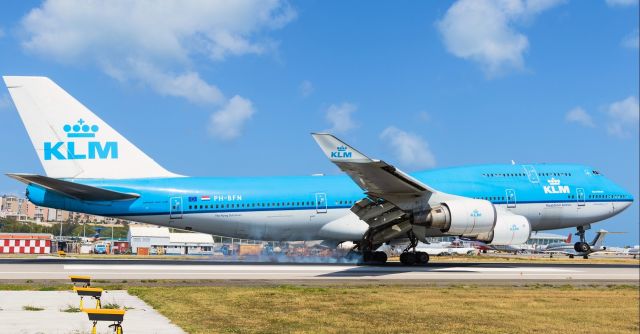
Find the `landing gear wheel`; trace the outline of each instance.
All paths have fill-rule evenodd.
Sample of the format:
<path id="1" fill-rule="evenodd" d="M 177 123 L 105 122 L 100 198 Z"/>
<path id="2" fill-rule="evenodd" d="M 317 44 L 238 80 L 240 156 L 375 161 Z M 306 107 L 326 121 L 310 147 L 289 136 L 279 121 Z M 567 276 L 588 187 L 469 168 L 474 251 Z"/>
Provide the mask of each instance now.
<path id="1" fill-rule="evenodd" d="M 374 262 L 374 253 L 370 251 L 364 251 L 362 257 L 362 262 L 368 264 L 366 263 L 370 263 Z"/>
<path id="2" fill-rule="evenodd" d="M 415 253 L 411 252 L 404 252 L 406 253 L 402 253 L 400 257 L 400 262 L 405 265 L 414 265 L 416 262 L 417 258 Z"/>
<path id="3" fill-rule="evenodd" d="M 573 256 L 575 255 L 571 254 L 570 253 L 569 258 L 573 259 L 575 257 Z"/>
<path id="4" fill-rule="evenodd" d="M 583 259 L 587 259 L 590 257 L 588 255 L 584 255 L 583 258 Z"/>
<path id="5" fill-rule="evenodd" d="M 373 260 L 377 263 L 382 264 L 386 263 L 388 258 L 386 253 L 381 251 L 377 251 L 373 253 Z"/>
<path id="6" fill-rule="evenodd" d="M 366 264 L 382 264 L 386 263 L 387 259 L 387 255 L 385 252 L 379 251 L 372 252 L 370 251 L 364 251 L 363 254 L 362 258 L 362 262 Z"/>
<path id="7" fill-rule="evenodd" d="M 425 252 L 416 252 L 416 262 L 419 264 L 427 264 L 429 261 L 429 254 Z"/>
<path id="8" fill-rule="evenodd" d="M 576 250 L 578 252 L 588 252 L 590 249 L 590 247 L 588 243 L 584 242 L 576 242 L 574 245 L 574 250 Z"/>

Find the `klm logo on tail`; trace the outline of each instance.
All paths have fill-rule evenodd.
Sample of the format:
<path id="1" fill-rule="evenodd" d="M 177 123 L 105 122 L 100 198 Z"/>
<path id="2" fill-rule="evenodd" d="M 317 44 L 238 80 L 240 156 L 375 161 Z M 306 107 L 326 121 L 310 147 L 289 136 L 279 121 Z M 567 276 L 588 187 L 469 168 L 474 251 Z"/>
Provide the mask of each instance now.
<path id="1" fill-rule="evenodd" d="M 78 141 L 74 140 L 70 140 L 66 142 L 61 141 L 57 142 L 44 142 L 44 160 L 74 160 L 97 159 L 118 159 L 118 143 L 114 141 L 101 142 L 92 140 L 86 141 L 82 140 Z M 64 124 L 63 128 L 67 138 L 95 138 L 96 134 L 99 130 L 99 125 L 88 125 L 84 120 L 80 119 L 75 125 Z"/>
<path id="2" fill-rule="evenodd" d="M 331 154 L 331 158 L 351 158 L 352 156 L 352 152 L 348 152 L 348 151 L 346 146 L 339 146 L 335 149 L 338 151 L 332 151 Z"/>

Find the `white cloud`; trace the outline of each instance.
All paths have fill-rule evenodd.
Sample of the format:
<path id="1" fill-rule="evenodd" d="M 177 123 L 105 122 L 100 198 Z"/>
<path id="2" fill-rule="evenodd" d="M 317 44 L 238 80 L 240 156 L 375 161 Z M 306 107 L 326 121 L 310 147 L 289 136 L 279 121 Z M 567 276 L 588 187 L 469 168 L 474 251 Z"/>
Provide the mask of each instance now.
<path id="1" fill-rule="evenodd" d="M 196 68 L 202 61 L 219 62 L 229 57 L 250 54 L 262 54 L 271 51 L 277 43 L 270 39 L 265 32 L 281 28 L 296 17 L 296 13 L 285 0 L 264 0 L 220 1 L 198 0 L 187 1 L 171 0 L 159 1 L 143 0 L 131 2 L 125 1 L 90 1 L 46 0 L 41 6 L 30 11 L 21 21 L 23 32 L 22 48 L 32 53 L 67 64 L 95 65 L 108 75 L 119 81 L 140 83 L 163 95 L 184 98 L 192 102 L 216 105 L 231 104 L 216 85 L 206 82 Z"/>
<path id="2" fill-rule="evenodd" d="M 160 60 L 188 61 L 192 54 L 200 54 L 219 61 L 229 55 L 239 55 L 249 53 L 262 53 L 268 48 L 269 40 L 251 40 L 260 30 L 278 29 L 295 18 L 295 12 L 287 4 L 277 0 L 216 1 L 200 0 L 187 1 L 167 0 L 161 2 L 146 0 L 133 2 L 111 1 L 91 1 L 78 3 L 64 0 L 48 0 L 40 7 L 32 10 L 22 21 L 22 26 L 29 35 L 23 44 L 26 49 L 65 61 L 89 57 L 94 59 L 111 58 L 122 55 Z"/>
<path id="3" fill-rule="evenodd" d="M 588 127 L 595 127 L 592 117 L 581 107 L 575 107 L 566 113 L 565 120 L 568 122 L 577 123 L 583 126 Z"/>
<path id="4" fill-rule="evenodd" d="M 629 136 L 632 131 L 637 131 L 640 118 L 640 108 L 638 100 L 635 96 L 628 96 L 626 99 L 612 103 L 607 107 L 606 112 L 609 118 L 607 129 L 610 134 L 623 138 Z"/>
<path id="5" fill-rule="evenodd" d="M 500 1 L 484 0 L 458 0 L 447 11 L 445 15 L 436 25 L 443 38 L 445 46 L 450 53 L 460 58 L 467 59 L 479 63 L 489 77 L 500 74 L 510 69 L 520 69 L 524 67 L 523 55 L 528 48 L 529 44 L 527 37 L 515 29 L 515 24 L 533 19 L 536 15 L 565 1 L 562 0 L 504 0 Z"/>
<path id="6" fill-rule="evenodd" d="M 625 37 L 622 42 L 622 46 L 633 49 L 639 49 L 640 47 L 640 43 L 639 30 L 637 29 Z"/>
<path id="7" fill-rule="evenodd" d="M 145 78 L 147 84 L 160 94 L 184 98 L 192 102 L 199 103 L 220 104 L 225 101 L 224 94 L 214 85 L 210 85 L 200 78 L 198 73 L 190 71 L 180 74 L 167 73 L 155 67 L 153 64 L 140 61 L 136 61 L 130 60 L 129 65 L 134 75 Z M 114 76 L 118 78 L 119 74 Z"/>
<path id="8" fill-rule="evenodd" d="M 304 97 L 308 97 L 314 90 L 313 84 L 309 80 L 305 80 L 300 84 L 299 88 L 300 94 Z"/>
<path id="9" fill-rule="evenodd" d="M 326 110 L 326 117 L 329 122 L 332 126 L 332 128 L 326 131 L 334 133 L 343 133 L 348 131 L 356 127 L 356 123 L 352 118 L 352 114 L 358 110 L 356 105 L 349 103 L 345 102 L 339 105 L 333 104 Z"/>
<path id="10" fill-rule="evenodd" d="M 436 160 L 434 155 L 431 151 L 427 142 L 419 136 L 414 134 L 403 131 L 395 127 L 391 126 L 388 127 L 381 133 L 380 138 L 388 143 L 388 144 L 395 152 L 396 156 L 402 164 L 412 167 L 419 168 L 425 168 L 434 167 L 436 164 Z"/>
<path id="11" fill-rule="evenodd" d="M 234 139 L 240 136 L 244 125 L 252 116 L 255 112 L 251 101 L 237 95 L 232 97 L 224 107 L 210 116 L 209 127 L 209 132 L 213 137 L 228 140 Z"/>
<path id="12" fill-rule="evenodd" d="M 620 7 L 637 5 L 638 4 L 638 0 L 606 0 L 607 5 L 614 7 L 616 6 L 620 6 Z"/>

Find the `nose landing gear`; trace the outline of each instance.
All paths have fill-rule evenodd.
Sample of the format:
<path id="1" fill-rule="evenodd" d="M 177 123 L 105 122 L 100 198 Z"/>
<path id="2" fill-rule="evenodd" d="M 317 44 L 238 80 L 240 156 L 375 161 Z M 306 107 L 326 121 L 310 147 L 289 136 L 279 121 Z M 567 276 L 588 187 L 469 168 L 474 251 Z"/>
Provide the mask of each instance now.
<path id="1" fill-rule="evenodd" d="M 578 226 L 576 235 L 580 236 L 580 241 L 575 243 L 574 246 L 574 250 L 577 252 L 582 253 L 586 253 L 590 251 L 590 245 L 586 242 L 585 235 L 585 227 L 583 226 Z"/>

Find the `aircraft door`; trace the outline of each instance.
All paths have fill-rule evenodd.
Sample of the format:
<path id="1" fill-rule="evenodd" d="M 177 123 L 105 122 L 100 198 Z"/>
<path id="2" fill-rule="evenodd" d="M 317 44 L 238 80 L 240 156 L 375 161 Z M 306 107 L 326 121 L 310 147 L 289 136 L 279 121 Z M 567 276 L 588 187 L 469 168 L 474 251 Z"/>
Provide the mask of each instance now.
<path id="1" fill-rule="evenodd" d="M 531 165 L 523 165 L 523 169 L 524 169 L 527 175 L 530 182 L 533 183 L 539 183 L 539 178 L 537 172 L 533 166 Z"/>
<path id="2" fill-rule="evenodd" d="M 576 188 L 576 197 L 578 205 L 579 206 L 585 206 L 585 193 L 583 188 Z"/>
<path id="3" fill-rule="evenodd" d="M 327 204 L 326 193 L 317 193 L 315 194 L 316 202 L 316 213 L 327 213 Z"/>
<path id="4" fill-rule="evenodd" d="M 171 197 L 169 202 L 170 206 L 170 219 L 182 219 L 183 215 L 183 212 L 182 197 Z"/>
<path id="5" fill-rule="evenodd" d="M 516 208 L 516 194 L 514 189 L 506 189 L 506 200 L 507 208 Z"/>

